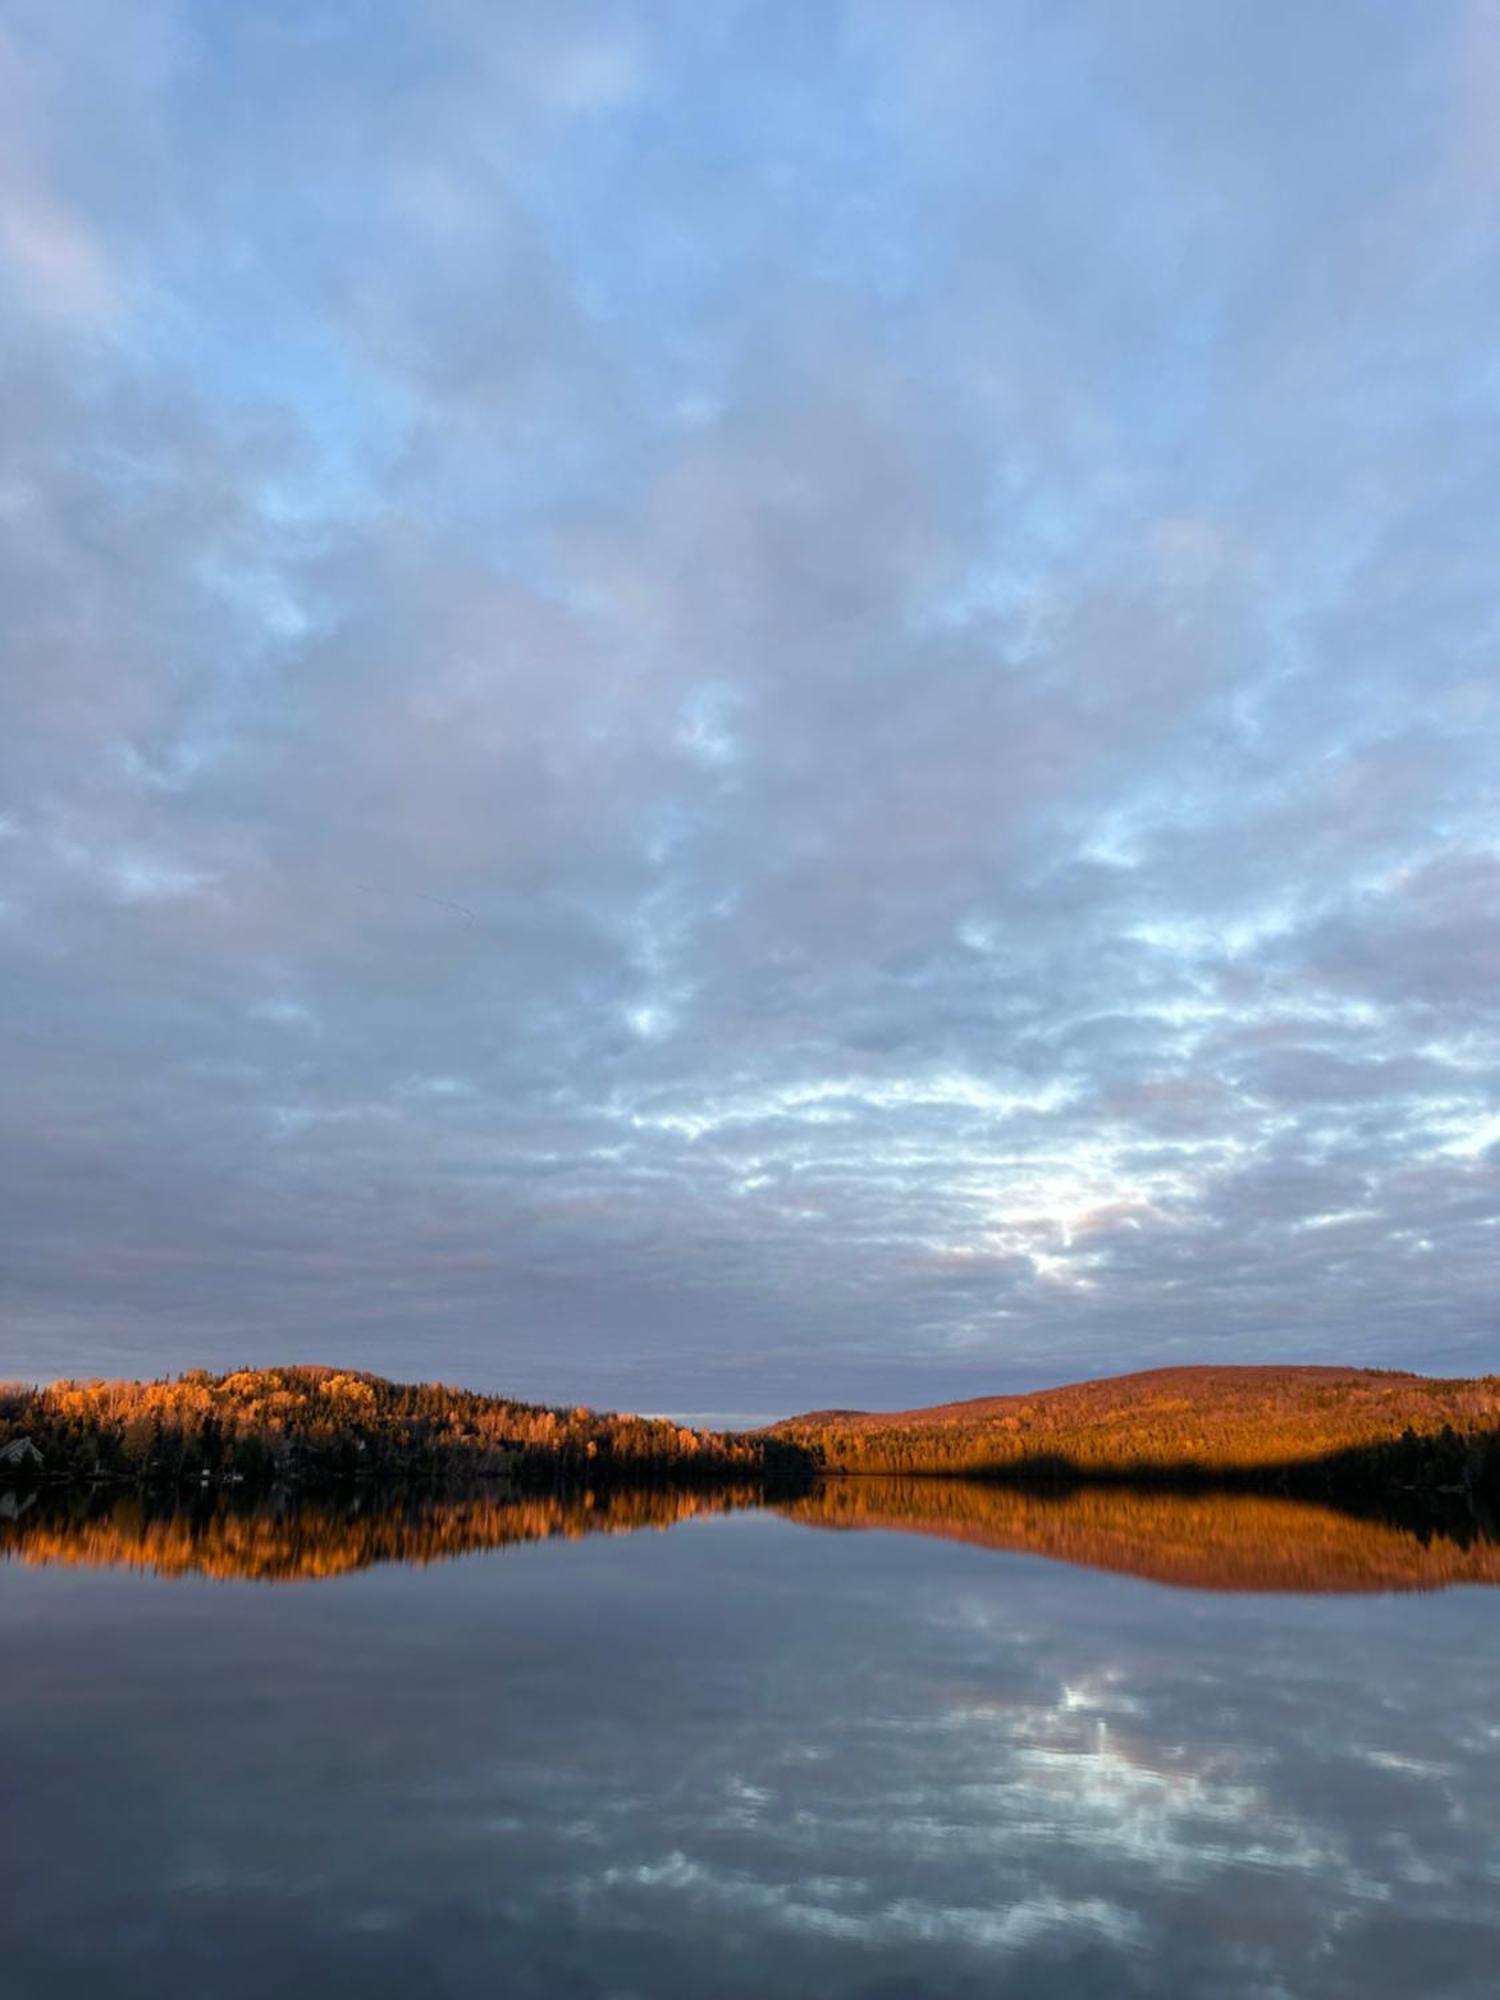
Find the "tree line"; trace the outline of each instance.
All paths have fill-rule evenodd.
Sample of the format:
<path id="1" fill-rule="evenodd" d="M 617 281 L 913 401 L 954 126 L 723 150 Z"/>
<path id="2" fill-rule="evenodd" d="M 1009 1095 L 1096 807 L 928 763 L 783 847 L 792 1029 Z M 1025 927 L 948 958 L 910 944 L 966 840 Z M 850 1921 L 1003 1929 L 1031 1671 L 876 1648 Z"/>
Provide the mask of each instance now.
<path id="1" fill-rule="evenodd" d="M 698 1430 L 664 1419 L 526 1403 L 434 1383 L 402 1384 L 360 1371 L 303 1366 L 215 1373 L 199 1370 L 148 1382 L 90 1380 L 0 1389 L 0 1477 L 53 1481 L 124 1480 L 146 1485 L 332 1486 L 368 1480 L 434 1481 L 504 1476 L 519 1484 L 755 1478 L 801 1459 L 797 1449 L 771 1437 Z"/>
<path id="2" fill-rule="evenodd" d="M 775 1430 L 825 1473 L 1260 1485 L 1309 1492 L 1373 1485 L 1500 1490 L 1500 1377 L 1444 1380 L 1374 1370 L 1354 1371 L 1331 1381 L 1315 1371 L 1206 1368 L 1109 1380 L 984 1403 L 882 1418 L 858 1412 L 825 1412 L 787 1421 Z"/>

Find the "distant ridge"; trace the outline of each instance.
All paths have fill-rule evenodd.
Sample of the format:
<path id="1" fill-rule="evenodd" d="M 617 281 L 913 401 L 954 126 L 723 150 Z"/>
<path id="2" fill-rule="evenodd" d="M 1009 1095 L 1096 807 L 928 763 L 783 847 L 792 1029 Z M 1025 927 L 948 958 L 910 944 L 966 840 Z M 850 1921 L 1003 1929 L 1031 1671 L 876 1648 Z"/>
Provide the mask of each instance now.
<path id="1" fill-rule="evenodd" d="M 1500 1485 L 1500 1378 L 1431 1378 L 1416 1373 L 1338 1365 L 1209 1365 L 1158 1368 L 1042 1390 L 890 1412 L 823 1410 L 785 1419 L 767 1431 L 806 1452 L 826 1471 L 1088 1479 L 1243 1480 L 1286 1486 L 1354 1481 L 1474 1489 Z"/>
<path id="2" fill-rule="evenodd" d="M 1276 1385 L 1358 1383 L 1374 1380 L 1391 1383 L 1426 1383 L 1440 1380 L 1413 1372 L 1331 1364 L 1180 1364 L 1094 1378 L 1035 1391 L 988 1396 L 891 1412 L 836 1408 L 814 1411 L 783 1419 L 768 1428 L 778 1430 L 792 1425 L 829 1423 L 864 1429 L 887 1426 L 971 1424 L 1003 1417 L 1024 1406 L 1069 1399 L 1085 1405 L 1107 1398 L 1112 1406 L 1128 1403 L 1135 1395 L 1146 1399 L 1165 1390 L 1191 1396 L 1222 1395 L 1229 1390 L 1264 1390 Z"/>
<path id="3" fill-rule="evenodd" d="M 665 1419 L 516 1402 L 435 1383 L 399 1384 L 359 1370 L 300 1367 L 188 1373 L 160 1382 L 57 1382 L 45 1388 L 0 1388 L 0 1488 L 120 1482 L 138 1487 L 330 1488 L 493 1478 L 526 1487 L 604 1487 L 664 1481 L 816 1480 L 824 1473 L 1239 1486 L 1364 1504 L 1371 1494 L 1427 1494 L 1442 1511 L 1500 1503 L 1500 1376 L 1461 1380 L 1328 1364 L 1290 1366 L 1237 1364 L 1159 1368 L 1043 1390 L 893 1412 L 818 1410 L 748 1433 L 698 1431 Z"/>

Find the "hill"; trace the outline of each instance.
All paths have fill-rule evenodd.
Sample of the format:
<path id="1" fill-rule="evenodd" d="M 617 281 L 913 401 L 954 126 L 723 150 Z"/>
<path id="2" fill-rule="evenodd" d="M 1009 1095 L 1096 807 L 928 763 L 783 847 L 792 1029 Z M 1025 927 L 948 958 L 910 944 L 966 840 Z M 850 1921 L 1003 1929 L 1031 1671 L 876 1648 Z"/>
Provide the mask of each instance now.
<path id="1" fill-rule="evenodd" d="M 1500 1377 L 1442 1379 L 1392 1371 L 1332 1366 L 1207 1366 L 1163 1368 L 1040 1391 L 888 1413 L 835 1410 L 810 1412 L 773 1425 L 771 1432 L 830 1472 L 1107 1479 L 1280 1481 L 1290 1487 L 1358 1472 L 1430 1485 L 1438 1472 L 1468 1484 L 1500 1473 Z"/>
<path id="2" fill-rule="evenodd" d="M 151 1382 L 92 1381 L 0 1389 L 0 1484 L 29 1485 L 119 1481 L 143 1487 L 232 1485 L 256 1490 L 504 1478 L 516 1487 L 736 1481 L 863 1473 L 1256 1486 L 1293 1493 L 1350 1496 L 1381 1490 L 1500 1495 L 1500 1376 L 1461 1381 L 1341 1367 L 1212 1367 L 1163 1369 L 1042 1391 L 884 1414 L 844 1410 L 811 1412 L 752 1434 L 718 1433 L 628 1414 L 530 1404 L 433 1383 L 403 1384 L 358 1371 L 302 1366 L 211 1374 L 203 1370 Z"/>
<path id="3" fill-rule="evenodd" d="M 402 1384 L 360 1371 L 300 1366 L 212 1374 L 198 1370 L 160 1381 L 63 1381 L 47 1387 L 0 1389 L 0 1478 L 20 1482 L 126 1480 L 142 1485 L 334 1486 L 354 1482 L 428 1481 L 502 1476 L 519 1485 L 758 1477 L 789 1450 L 776 1439 L 695 1430 L 664 1419 L 531 1404 L 432 1383 Z"/>

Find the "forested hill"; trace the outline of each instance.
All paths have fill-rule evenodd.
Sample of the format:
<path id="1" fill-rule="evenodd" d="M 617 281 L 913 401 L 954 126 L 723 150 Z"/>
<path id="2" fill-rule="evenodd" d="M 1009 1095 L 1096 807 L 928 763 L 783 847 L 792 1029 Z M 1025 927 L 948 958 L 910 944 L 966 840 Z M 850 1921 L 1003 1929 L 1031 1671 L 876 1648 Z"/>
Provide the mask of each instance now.
<path id="1" fill-rule="evenodd" d="M 1249 1483 L 1317 1491 L 1374 1486 L 1500 1491 L 1500 1376 L 1458 1381 L 1348 1367 L 1210 1367 L 1164 1369 L 1038 1392 L 886 1414 L 840 1410 L 808 1413 L 752 1434 L 714 1433 L 655 1418 L 531 1404 L 437 1384 L 402 1384 L 358 1371 L 302 1366 L 211 1374 L 201 1370 L 154 1382 L 92 1381 L 0 1389 L 0 1483 L 117 1480 L 146 1485 L 331 1486 L 362 1481 L 436 1481 L 503 1476 L 523 1486 L 807 1476 L 831 1472 Z"/>
<path id="2" fill-rule="evenodd" d="M 830 1471 L 1018 1476 L 1029 1472 L 1080 1477 L 1220 1477 L 1284 1471 L 1294 1484 L 1298 1468 L 1333 1467 L 1348 1456 L 1368 1468 L 1427 1484 L 1436 1468 L 1462 1481 L 1500 1474 L 1500 1377 L 1441 1379 L 1391 1371 L 1341 1367 L 1207 1366 L 1160 1369 L 1040 1391 L 889 1413 L 836 1410 L 810 1412 L 775 1425 L 774 1434 L 804 1450 Z"/>
<path id="3" fill-rule="evenodd" d="M 440 1479 L 504 1475 L 522 1483 L 754 1477 L 790 1453 L 777 1439 L 692 1430 L 667 1420 L 530 1404 L 436 1384 L 402 1384 L 360 1371 L 301 1366 L 211 1374 L 202 1370 L 158 1381 L 65 1381 L 43 1388 L 0 1388 L 0 1479 L 117 1479 L 150 1483 L 333 1484 L 362 1479 Z"/>

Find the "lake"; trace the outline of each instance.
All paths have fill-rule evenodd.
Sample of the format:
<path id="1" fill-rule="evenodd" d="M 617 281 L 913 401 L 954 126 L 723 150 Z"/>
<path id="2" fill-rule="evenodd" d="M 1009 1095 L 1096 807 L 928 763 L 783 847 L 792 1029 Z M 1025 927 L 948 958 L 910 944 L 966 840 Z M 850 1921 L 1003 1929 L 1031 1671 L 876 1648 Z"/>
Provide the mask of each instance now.
<path id="1" fill-rule="evenodd" d="M 768 1508 L 744 1492 L 241 1509 L 38 1504 L 1 1523 L 0 1985 L 9 2000 L 152 1996 L 504 1996 L 504 2000 L 737 2000 L 760 1995 L 962 2000 L 967 1996 L 1474 1997 L 1493 1994 L 1500 1947 L 1500 1572 L 1496 1549 L 1271 1501 L 1095 1492 L 1055 1498 L 941 1482 L 851 1481 Z"/>

